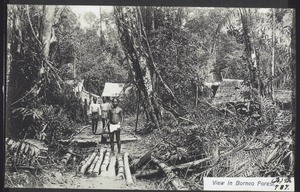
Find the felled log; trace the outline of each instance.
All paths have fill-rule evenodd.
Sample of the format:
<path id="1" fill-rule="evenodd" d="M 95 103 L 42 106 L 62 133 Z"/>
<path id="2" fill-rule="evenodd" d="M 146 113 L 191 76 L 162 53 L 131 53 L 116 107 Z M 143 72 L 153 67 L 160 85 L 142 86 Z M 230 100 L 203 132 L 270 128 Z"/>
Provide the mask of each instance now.
<path id="1" fill-rule="evenodd" d="M 155 170 L 146 170 L 140 171 L 135 174 L 135 177 L 138 179 L 148 177 L 152 177 L 159 173 L 160 172 L 162 171 L 158 169 L 153 169 Z"/>
<path id="2" fill-rule="evenodd" d="M 97 162 L 99 158 L 99 155 L 97 155 L 93 161 L 87 172 L 88 175 L 92 175 L 94 169 Z"/>
<path id="3" fill-rule="evenodd" d="M 129 155 L 126 151 L 124 154 L 124 165 L 126 180 L 127 184 L 132 184 L 133 182 L 133 181 L 130 170 L 129 165 L 129 160 L 128 162 L 129 157 L 128 157 Z"/>
<path id="4" fill-rule="evenodd" d="M 131 167 L 133 171 L 134 172 L 139 169 L 143 167 L 145 165 L 151 160 L 152 150 L 149 151 L 142 156 L 136 164 L 132 164 Z"/>
<path id="5" fill-rule="evenodd" d="M 96 176 L 100 174 L 100 169 L 104 156 L 105 151 L 106 153 L 106 149 L 101 149 L 100 152 L 98 160 L 94 168 L 93 172 L 93 176 Z"/>
<path id="6" fill-rule="evenodd" d="M 85 157 L 87 158 L 85 158 L 81 161 L 80 166 L 81 167 L 87 162 L 90 157 L 91 157 L 92 153 L 87 156 Z"/>
<path id="7" fill-rule="evenodd" d="M 151 154 L 152 156 L 153 151 L 156 147 L 159 144 L 157 144 L 148 151 L 141 157 L 137 163 L 131 165 L 131 171 L 132 169 L 134 174 L 135 172 L 135 171 L 141 168 L 148 163 L 151 159 Z"/>
<path id="8" fill-rule="evenodd" d="M 116 164 L 116 156 L 112 156 L 110 159 L 110 162 L 108 167 L 107 176 L 110 178 L 112 178 L 116 176 L 116 172 L 115 168 Z"/>
<path id="9" fill-rule="evenodd" d="M 104 160 L 101 166 L 101 171 L 100 175 L 104 177 L 108 176 L 107 175 L 107 167 L 109 163 L 110 152 L 108 150 L 105 155 Z"/>
<path id="10" fill-rule="evenodd" d="M 77 172 L 80 172 L 80 168 L 87 162 L 90 157 L 91 157 L 92 153 L 90 154 L 80 162 L 80 164 L 77 169 Z"/>
<path id="11" fill-rule="evenodd" d="M 200 164 L 214 159 L 214 156 L 210 156 L 203 159 L 201 159 L 194 161 L 178 165 L 168 167 L 172 170 L 174 169 L 178 169 L 191 168 L 193 167 Z M 221 157 L 227 156 L 231 154 L 241 150 L 245 148 L 245 147 L 249 144 L 245 143 L 241 145 L 236 147 L 236 148 L 230 150 L 222 153 L 218 156 Z"/>
<path id="12" fill-rule="evenodd" d="M 175 175 L 170 167 L 169 167 L 164 163 L 155 158 L 156 157 L 151 156 L 151 158 L 152 162 L 153 162 L 158 165 L 158 166 L 164 173 L 168 178 L 171 178 L 170 183 L 171 181 L 172 186 L 177 190 L 188 190 L 188 188 L 184 186 L 180 179 Z"/>
<path id="13" fill-rule="evenodd" d="M 121 180 L 125 178 L 124 171 L 124 164 L 122 156 L 118 156 L 117 158 L 118 164 L 118 170 L 117 179 Z"/>
<path id="14" fill-rule="evenodd" d="M 81 168 L 80 172 L 82 173 L 80 174 L 84 174 L 89 166 L 90 166 L 97 154 L 97 152 L 93 152 L 93 153 L 89 159 L 85 162 Z"/>
<path id="15" fill-rule="evenodd" d="M 67 165 L 67 164 L 69 161 L 72 155 L 72 150 L 69 150 L 65 155 L 61 161 L 62 166 L 63 165 Z"/>

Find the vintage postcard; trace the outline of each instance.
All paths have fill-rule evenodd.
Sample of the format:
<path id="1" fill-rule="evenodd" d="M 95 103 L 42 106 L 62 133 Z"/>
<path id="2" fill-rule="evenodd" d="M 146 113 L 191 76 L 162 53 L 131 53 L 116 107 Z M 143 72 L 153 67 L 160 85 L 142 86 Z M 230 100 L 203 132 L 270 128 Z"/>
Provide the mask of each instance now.
<path id="1" fill-rule="evenodd" d="M 289 8 L 201 7 L 66 5 L 43 5 L 7 4 L 6 83 L 5 172 L 5 188 L 44 188 L 91 189 L 186 190 L 254 191 L 294 191 L 295 147 L 295 88 L 296 36 L 295 9 Z"/>

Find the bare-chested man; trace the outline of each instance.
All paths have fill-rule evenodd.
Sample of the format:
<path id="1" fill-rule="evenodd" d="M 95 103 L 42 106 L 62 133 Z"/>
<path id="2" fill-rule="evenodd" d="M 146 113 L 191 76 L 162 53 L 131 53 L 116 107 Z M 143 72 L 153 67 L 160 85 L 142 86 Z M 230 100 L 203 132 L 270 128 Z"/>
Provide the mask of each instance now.
<path id="1" fill-rule="evenodd" d="M 123 111 L 118 105 L 118 101 L 117 99 L 113 99 L 112 102 L 112 107 L 109 111 L 109 134 L 110 138 L 111 148 L 112 154 L 114 151 L 114 135 L 116 134 L 117 145 L 118 149 L 118 153 L 120 153 L 121 147 L 120 136 L 121 124 L 123 121 Z"/>

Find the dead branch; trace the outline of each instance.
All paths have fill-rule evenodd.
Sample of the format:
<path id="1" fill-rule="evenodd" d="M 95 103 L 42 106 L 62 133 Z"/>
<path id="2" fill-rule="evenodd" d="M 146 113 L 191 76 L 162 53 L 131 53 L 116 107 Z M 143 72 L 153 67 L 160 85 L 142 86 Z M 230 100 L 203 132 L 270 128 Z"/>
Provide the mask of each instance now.
<path id="1" fill-rule="evenodd" d="M 29 11 L 29 5 L 26 5 L 26 13 L 29 23 L 31 30 L 33 35 L 37 41 L 40 48 L 42 47 L 42 43 L 41 42 L 38 38 L 35 32 L 34 31 L 32 23 L 30 18 Z"/>
<path id="2" fill-rule="evenodd" d="M 177 190 L 188 190 L 188 188 L 184 186 L 180 179 L 174 174 L 171 168 L 172 167 L 169 167 L 164 163 L 155 158 L 156 157 L 151 156 L 151 160 L 156 164 L 157 164 L 159 168 L 163 171 L 166 176 L 172 180 L 170 181 L 173 187 Z"/>
<path id="3" fill-rule="evenodd" d="M 176 169 L 184 169 L 189 167 L 193 167 L 198 165 L 207 161 L 213 160 L 214 157 L 212 156 L 208 156 L 210 157 L 207 157 L 203 159 L 197 160 L 195 161 L 182 164 L 173 166 L 170 167 L 171 170 Z M 226 152 L 221 153 L 220 156 L 220 157 L 224 157 L 241 150 L 245 148 L 245 147 L 249 145 L 246 143 L 243 144 L 237 147 Z"/>
<path id="4" fill-rule="evenodd" d="M 192 121 L 183 117 L 179 117 L 179 119 L 189 122 L 193 124 L 194 124 L 196 123 Z"/>

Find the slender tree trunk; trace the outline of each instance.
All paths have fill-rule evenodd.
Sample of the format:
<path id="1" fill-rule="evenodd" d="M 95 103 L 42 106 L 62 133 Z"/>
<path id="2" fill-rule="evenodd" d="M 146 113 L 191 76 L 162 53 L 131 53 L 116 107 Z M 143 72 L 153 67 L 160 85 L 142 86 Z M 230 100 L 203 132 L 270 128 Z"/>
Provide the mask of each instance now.
<path id="1" fill-rule="evenodd" d="M 272 52 L 271 69 L 271 74 L 273 79 L 275 76 L 275 36 L 274 32 L 275 28 L 275 11 L 276 10 L 272 9 Z M 273 100 L 274 98 L 274 84 L 272 80 L 271 85 L 271 96 Z"/>
<path id="2" fill-rule="evenodd" d="M 198 96 L 199 88 L 196 82 L 196 90 L 195 103 L 196 108 L 198 105 Z"/>
<path id="3" fill-rule="evenodd" d="M 99 28 L 100 38 L 100 42 L 102 41 L 102 37 L 101 39 L 102 33 L 102 23 L 101 10 L 101 6 L 99 6 Z M 100 46 L 102 46 L 101 43 Z"/>

